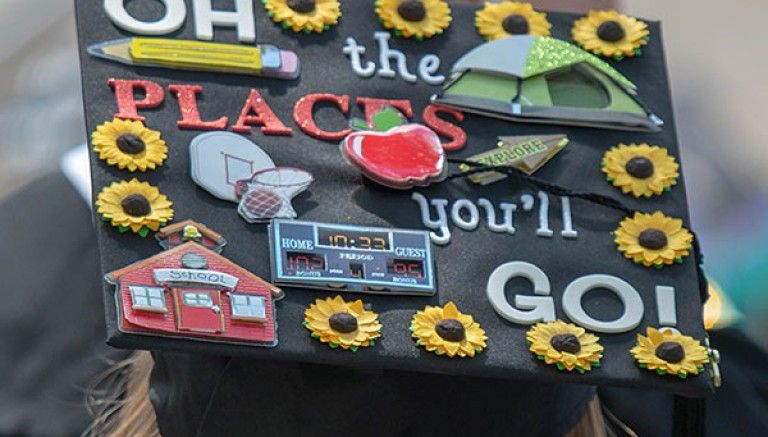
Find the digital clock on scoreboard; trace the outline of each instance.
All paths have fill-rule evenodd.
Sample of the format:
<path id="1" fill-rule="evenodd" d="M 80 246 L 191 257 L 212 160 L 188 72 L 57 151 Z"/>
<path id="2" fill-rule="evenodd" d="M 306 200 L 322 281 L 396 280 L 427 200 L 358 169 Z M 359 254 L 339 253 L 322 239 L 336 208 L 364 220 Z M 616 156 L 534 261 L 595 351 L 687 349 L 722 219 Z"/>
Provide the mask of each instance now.
<path id="1" fill-rule="evenodd" d="M 272 259 L 272 281 L 277 285 L 304 287 L 338 291 L 393 294 L 433 295 L 436 291 L 435 275 L 428 231 L 378 228 L 275 219 L 269 227 Z"/>

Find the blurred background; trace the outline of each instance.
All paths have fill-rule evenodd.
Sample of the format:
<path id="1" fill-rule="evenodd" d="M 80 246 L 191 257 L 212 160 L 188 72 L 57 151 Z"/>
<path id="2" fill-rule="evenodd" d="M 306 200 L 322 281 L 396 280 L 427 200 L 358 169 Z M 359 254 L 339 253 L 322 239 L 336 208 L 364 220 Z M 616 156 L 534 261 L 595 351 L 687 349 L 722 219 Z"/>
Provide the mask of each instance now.
<path id="1" fill-rule="evenodd" d="M 768 195 L 768 179 L 765 175 L 768 162 L 768 124 L 762 120 L 768 115 L 768 88 L 763 79 L 768 62 L 764 59 L 768 28 L 763 24 L 768 12 L 768 1 L 733 0 L 725 4 L 699 0 L 597 0 L 593 1 L 547 0 L 531 2 L 543 9 L 583 12 L 588 8 L 615 8 L 628 14 L 662 21 L 678 129 L 689 193 L 694 227 L 701 239 L 708 273 L 722 288 L 740 314 L 745 328 L 763 345 L 768 345 L 768 295 L 765 291 L 768 280 Z M 82 111 L 73 4 L 71 0 L 0 0 L 0 177 L 0 200 L 42 174 L 57 169 L 62 152 L 86 140 Z"/>
<path id="2" fill-rule="evenodd" d="M 585 13 L 588 8 L 614 8 L 631 15 L 662 21 L 679 138 L 681 145 L 694 229 L 702 242 L 707 272 L 723 289 L 722 297 L 733 303 L 724 319 L 735 320 L 758 342 L 768 348 L 768 255 L 768 177 L 764 177 L 768 166 L 768 125 L 762 118 L 768 116 L 768 87 L 765 83 L 766 58 L 768 1 L 732 0 L 726 4 L 705 0 L 532 0 L 537 8 Z M 0 202 L 41 176 L 58 170 L 64 153 L 87 140 L 82 111 L 79 67 L 72 0 L 0 0 Z M 37 430 L 36 434 L 50 435 L 50 429 L 81 431 L 88 421 L 82 406 L 83 385 L 93 376 L 90 369 L 105 365 L 98 355 L 103 353 L 101 314 L 91 314 L 94 332 L 83 331 L 83 347 L 94 352 L 92 357 L 72 357 L 66 354 L 86 354 L 69 344 L 37 344 L 54 367 L 61 386 L 54 385 L 45 367 L 36 367 L 34 353 L 6 358 L 7 363 L 0 363 L 0 374 L 13 375 L 0 389 L 11 395 L 0 410 L 0 422 L 12 429 Z M 13 333 L 15 316 L 10 305 L 0 320 L 0 327 Z M 44 394 L 23 391 L 37 383 L 50 387 Z M 0 241 L 5 245 L 24 240 L 0 232 Z M 80 369 L 83 378 L 77 380 L 63 369 Z M 66 416 L 53 415 L 64 407 Z M 61 357 L 72 365 L 63 368 Z M 49 328 L 34 325 L 40 333 Z M 60 417 L 70 417 L 68 426 Z"/>

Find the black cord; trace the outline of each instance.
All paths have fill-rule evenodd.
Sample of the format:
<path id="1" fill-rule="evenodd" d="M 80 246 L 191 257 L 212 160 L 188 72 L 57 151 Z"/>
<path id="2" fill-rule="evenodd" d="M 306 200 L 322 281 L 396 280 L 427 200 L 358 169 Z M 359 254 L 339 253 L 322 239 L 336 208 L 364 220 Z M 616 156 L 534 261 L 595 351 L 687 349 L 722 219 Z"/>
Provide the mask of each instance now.
<path id="1" fill-rule="evenodd" d="M 528 174 L 516 168 L 507 166 L 490 166 L 485 164 L 458 158 L 448 158 L 446 162 L 469 166 L 469 170 L 447 176 L 446 180 L 465 178 L 471 175 L 490 171 L 502 173 L 515 180 L 530 184 L 543 191 L 558 196 L 576 198 L 623 212 L 626 216 L 631 216 L 640 211 L 626 206 L 620 201 L 609 196 L 590 192 L 579 192 Z M 698 237 L 691 229 L 693 237 L 693 253 L 696 264 L 700 296 L 703 304 L 709 297 L 708 282 L 703 270 L 703 255 L 700 248 Z"/>

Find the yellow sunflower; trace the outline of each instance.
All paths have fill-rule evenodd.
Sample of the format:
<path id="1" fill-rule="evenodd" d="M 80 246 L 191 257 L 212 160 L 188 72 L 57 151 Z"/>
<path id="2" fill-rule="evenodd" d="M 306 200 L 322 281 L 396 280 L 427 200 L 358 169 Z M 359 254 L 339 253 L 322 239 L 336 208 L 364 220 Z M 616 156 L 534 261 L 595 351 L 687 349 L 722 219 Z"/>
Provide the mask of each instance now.
<path id="1" fill-rule="evenodd" d="M 98 213 L 102 215 L 103 221 L 108 221 L 122 232 L 130 230 L 144 237 L 151 231 L 156 231 L 173 218 L 172 202 L 155 187 L 145 182 L 140 182 L 135 178 L 130 181 L 114 182 L 109 186 L 102 189 L 97 198 L 96 205 Z"/>
<path id="2" fill-rule="evenodd" d="M 675 332 L 670 329 L 658 330 L 649 326 L 646 331 L 647 337 L 637 333 L 637 345 L 630 351 L 641 368 L 656 371 L 659 375 L 672 374 L 684 379 L 690 374 L 696 375 L 703 370 L 703 365 L 710 361 L 707 349 L 696 339 Z"/>
<path id="3" fill-rule="evenodd" d="M 625 193 L 630 193 L 636 197 L 650 197 L 654 195 L 661 195 L 665 191 L 669 191 L 677 182 L 679 166 L 673 156 L 669 155 L 665 148 L 646 144 L 620 144 L 605 153 L 602 162 L 602 170 L 606 175 L 606 179 Z"/>
<path id="4" fill-rule="evenodd" d="M 529 345 L 529 350 L 535 354 L 538 359 L 542 360 L 547 364 L 555 364 L 559 370 L 576 371 L 582 374 L 593 369 L 591 367 L 599 367 L 602 356 L 603 346 L 598 343 L 599 338 L 576 325 L 558 320 L 552 322 L 538 323 L 526 332 L 526 339 Z"/>
<path id="5" fill-rule="evenodd" d="M 572 38 L 586 50 L 595 54 L 620 60 L 626 57 L 640 56 L 642 46 L 648 43 L 649 35 L 648 27 L 646 23 L 635 18 L 620 14 L 614 10 L 604 11 L 597 11 L 591 10 L 588 15 L 576 21 L 572 28 Z"/>
<path id="6" fill-rule="evenodd" d="M 320 33 L 326 30 L 332 25 L 337 24 L 341 14 L 341 6 L 339 0 L 262 0 L 268 15 L 273 21 L 279 24 L 285 29 L 290 29 L 295 32 L 303 32 L 307 33 L 316 32 Z"/>
<path id="7" fill-rule="evenodd" d="M 384 27 L 388 29 L 394 29 L 394 33 L 405 38 L 413 37 L 420 40 L 442 33 L 450 24 L 452 20 L 450 8 L 445 0 L 376 0 L 375 10 Z"/>
<path id="8" fill-rule="evenodd" d="M 161 165 L 167 157 L 168 151 L 165 141 L 161 139 L 160 132 L 146 128 L 142 122 L 114 118 L 113 120 L 99 125 L 92 134 L 91 141 L 95 151 L 99 153 L 99 158 L 106 161 L 108 165 L 115 165 L 120 169 L 127 169 L 132 172 L 139 170 L 143 172 L 148 169 L 152 170 Z"/>
<path id="9" fill-rule="evenodd" d="M 475 21 L 478 33 L 486 39 L 493 40 L 506 37 L 510 35 L 521 35 L 550 36 L 551 23 L 546 19 L 546 13 L 535 11 L 530 3 L 516 2 L 506 0 L 499 3 L 486 2 L 484 7 L 476 12 Z"/>
<path id="10" fill-rule="evenodd" d="M 619 227 L 614 231 L 615 239 L 619 251 L 627 258 L 648 267 L 654 266 L 658 268 L 675 263 L 682 263 L 682 258 L 689 255 L 689 250 L 692 246 L 693 236 L 687 229 L 682 226 L 682 220 L 665 216 L 662 212 L 658 211 L 652 214 L 636 212 L 632 218 L 627 217 L 621 222 Z"/>
<path id="11" fill-rule="evenodd" d="M 351 302 L 347 302 L 338 294 L 335 298 L 318 299 L 305 310 L 305 318 L 303 324 L 311 332 L 311 336 L 327 344 L 333 349 L 340 347 L 345 350 L 357 351 L 359 347 L 366 347 L 375 345 L 374 340 L 380 337 L 382 325 L 378 321 L 378 313 L 365 309 L 362 300 L 358 300 Z"/>
<path id="12" fill-rule="evenodd" d="M 449 302 L 443 307 L 426 306 L 425 309 L 414 314 L 411 324 L 412 337 L 417 339 L 416 344 L 425 347 L 427 351 L 434 352 L 438 355 L 469 357 L 473 357 L 486 347 L 486 337 L 485 332 L 478 323 L 474 321 L 471 315 L 461 313 L 453 302 Z"/>

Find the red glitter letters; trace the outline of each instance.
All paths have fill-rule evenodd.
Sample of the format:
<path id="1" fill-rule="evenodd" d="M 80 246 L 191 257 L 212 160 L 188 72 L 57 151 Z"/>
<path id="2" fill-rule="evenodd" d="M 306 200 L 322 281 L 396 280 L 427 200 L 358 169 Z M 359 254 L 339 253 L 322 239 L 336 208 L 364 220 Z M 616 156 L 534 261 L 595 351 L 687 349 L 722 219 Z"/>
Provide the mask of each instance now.
<path id="1" fill-rule="evenodd" d="M 154 108 L 160 106 L 164 99 L 164 92 L 161 86 L 154 82 L 146 80 L 128 80 L 109 78 L 108 85 L 114 89 L 118 111 L 114 116 L 118 118 L 125 119 L 144 121 L 145 117 L 139 115 L 136 110 Z M 135 101 L 135 94 L 136 90 L 142 91 L 145 95 L 143 99 L 139 101 Z"/>
<path id="2" fill-rule="evenodd" d="M 251 125 L 255 125 L 262 126 L 261 131 L 266 135 L 281 135 L 288 136 L 292 135 L 292 129 L 285 126 L 279 118 L 275 114 L 264 99 L 256 89 L 251 89 L 250 94 L 244 106 L 236 123 L 231 129 L 236 132 L 246 134 L 251 132 Z M 256 115 L 251 115 L 252 111 Z"/>
<path id="3" fill-rule="evenodd" d="M 196 95 L 203 91 L 203 87 L 199 85 L 189 85 L 171 84 L 168 88 L 171 93 L 175 94 L 177 98 L 182 119 L 177 122 L 177 127 L 181 129 L 206 130 L 221 130 L 226 128 L 228 119 L 225 115 L 214 121 L 203 121 L 199 112 Z"/>
<path id="4" fill-rule="evenodd" d="M 450 142 L 442 144 L 443 149 L 448 152 L 459 150 L 465 146 L 467 139 L 467 135 L 465 131 L 459 127 L 438 117 L 437 114 L 444 113 L 449 115 L 460 122 L 464 120 L 464 114 L 458 110 L 438 105 L 430 104 L 425 109 L 422 115 L 424 123 L 440 135 L 451 139 Z"/>
<path id="5" fill-rule="evenodd" d="M 333 103 L 340 110 L 342 114 L 347 115 L 349 111 L 349 95 L 341 96 L 334 94 L 315 93 L 317 94 L 308 94 L 299 99 L 294 106 L 293 117 L 295 122 L 302 132 L 317 139 L 328 141 L 339 141 L 353 131 L 350 127 L 339 131 L 332 132 L 321 129 L 316 125 L 313 116 L 314 105 L 319 102 Z"/>

